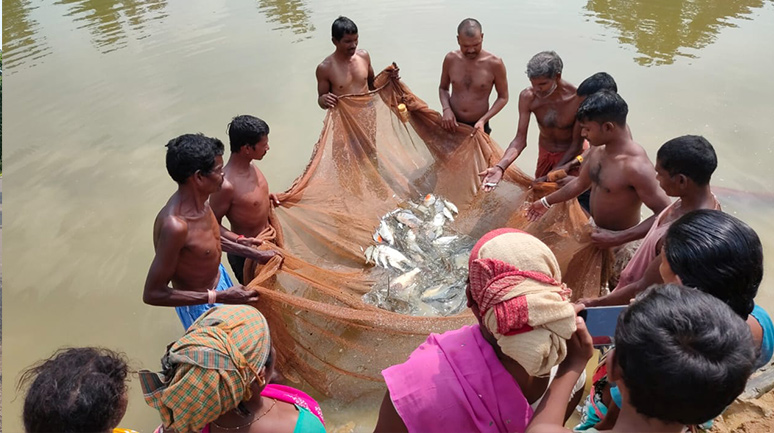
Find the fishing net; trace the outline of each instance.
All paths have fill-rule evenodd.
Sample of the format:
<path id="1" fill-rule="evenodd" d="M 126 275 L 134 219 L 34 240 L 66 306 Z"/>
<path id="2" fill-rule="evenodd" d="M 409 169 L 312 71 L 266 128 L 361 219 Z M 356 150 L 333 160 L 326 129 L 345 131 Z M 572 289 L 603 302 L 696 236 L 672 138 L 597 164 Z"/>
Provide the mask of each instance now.
<path id="1" fill-rule="evenodd" d="M 405 202 L 430 194 L 444 197 L 458 206 L 459 213 L 450 225 L 456 232 L 477 239 L 491 229 L 508 226 L 523 229 L 543 240 L 553 251 L 561 265 L 563 280 L 573 291 L 573 298 L 599 296 L 606 254 L 590 245 L 588 220 L 576 200 L 555 206 L 540 220 L 531 224 L 524 218 L 522 205 L 556 189 L 556 184 L 543 184 L 530 189 L 532 179 L 514 166 L 508 169 L 501 184 L 492 192 L 483 192 L 477 173 L 498 162 L 503 150 L 486 135 L 461 124 L 456 133 L 441 129 L 439 112 L 433 111 L 400 80 L 389 76 L 390 66 L 376 77 L 376 90 L 367 94 L 341 96 L 335 109 L 328 110 L 323 129 L 305 171 L 286 192 L 277 195 L 281 202 L 269 218 L 274 230 L 265 236 L 264 249 L 278 249 L 284 257 L 281 266 L 277 257 L 261 267 L 247 261 L 244 274 L 255 276 L 248 286 L 261 292 L 257 306 L 268 319 L 280 369 L 290 381 L 304 381 L 324 394 L 347 401 L 383 387 L 381 369 L 402 362 L 432 332 L 440 333 L 476 322 L 469 310 L 447 317 L 411 316 L 384 310 L 364 302 L 362 298 L 383 275 L 365 262 L 362 248 L 373 244 L 372 236 L 381 216 Z"/>

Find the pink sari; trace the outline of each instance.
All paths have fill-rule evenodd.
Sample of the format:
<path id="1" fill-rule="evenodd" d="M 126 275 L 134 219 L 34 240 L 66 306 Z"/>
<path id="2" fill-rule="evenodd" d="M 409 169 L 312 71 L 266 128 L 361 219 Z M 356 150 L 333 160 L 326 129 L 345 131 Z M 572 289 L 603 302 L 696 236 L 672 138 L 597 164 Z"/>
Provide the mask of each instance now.
<path id="1" fill-rule="evenodd" d="M 273 384 L 268 384 L 261 392 L 261 396 L 272 398 L 291 404 L 295 404 L 308 410 L 320 420 L 323 424 L 325 424 L 319 404 L 311 397 L 304 392 L 288 386 Z M 202 433 L 210 433 L 210 426 L 209 424 L 202 429 Z M 160 426 L 154 433 L 159 433 L 163 432 Z"/>
<path id="2" fill-rule="evenodd" d="M 515 380 L 505 369 L 497 358 L 493 349 L 480 333 L 479 324 L 440 334 L 433 334 L 411 354 L 405 363 L 389 367 L 382 372 L 389 390 L 393 404 L 410 432 L 438 432 L 445 433 L 458 431 L 495 433 L 500 432 L 523 432 L 533 415 L 533 411 Z"/>

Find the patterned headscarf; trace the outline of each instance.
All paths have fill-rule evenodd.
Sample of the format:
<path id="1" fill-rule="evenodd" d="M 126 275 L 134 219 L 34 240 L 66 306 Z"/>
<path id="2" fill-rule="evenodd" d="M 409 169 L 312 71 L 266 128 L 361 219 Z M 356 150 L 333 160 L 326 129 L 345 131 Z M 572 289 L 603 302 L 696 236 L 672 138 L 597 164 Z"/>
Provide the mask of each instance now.
<path id="1" fill-rule="evenodd" d="M 146 403 L 159 410 L 164 426 L 180 433 L 200 431 L 206 424 L 215 420 L 222 414 L 234 409 L 240 402 L 251 398 L 250 384 L 267 361 L 271 348 L 268 325 L 262 314 L 254 307 L 242 305 L 223 305 L 209 310 L 193 323 L 182 338 L 168 346 L 166 354 L 161 359 L 163 371 L 157 374 L 146 370 L 140 371 L 140 380 Z"/>
<path id="2" fill-rule="evenodd" d="M 574 309 L 568 300 L 570 291 L 562 284 L 559 266 L 554 255 L 546 245 L 530 234 L 514 229 L 498 229 L 487 234 L 478 241 L 471 252 L 469 263 L 470 290 L 473 299 L 479 307 L 482 323 L 495 337 L 503 353 L 515 360 L 532 376 L 544 376 L 566 356 L 566 342 L 576 329 Z"/>

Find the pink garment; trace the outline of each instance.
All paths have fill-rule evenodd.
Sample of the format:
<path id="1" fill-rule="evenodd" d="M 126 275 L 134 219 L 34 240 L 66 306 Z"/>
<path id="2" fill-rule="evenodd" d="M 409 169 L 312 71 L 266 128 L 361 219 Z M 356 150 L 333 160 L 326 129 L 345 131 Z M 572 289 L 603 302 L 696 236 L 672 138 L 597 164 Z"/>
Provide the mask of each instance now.
<path id="1" fill-rule="evenodd" d="M 482 337 L 479 324 L 440 334 L 433 334 L 411 354 L 405 363 L 390 367 L 382 371 L 394 406 L 410 432 L 492 432 L 523 432 L 533 415 L 533 411 L 514 378 L 507 372 L 496 356 L 492 346 Z"/>
<path id="2" fill-rule="evenodd" d="M 261 396 L 272 398 L 291 404 L 295 404 L 308 410 L 320 420 L 323 424 L 325 424 L 319 404 L 311 397 L 302 391 L 288 386 L 273 384 L 268 384 L 261 392 Z M 210 425 L 208 424 L 203 428 L 201 433 L 210 433 Z M 158 428 L 155 433 L 159 433 Z"/>
<path id="3" fill-rule="evenodd" d="M 644 238 L 636 252 L 622 272 L 618 284 L 614 290 L 628 285 L 641 279 L 650 263 L 657 257 L 658 253 L 657 249 L 658 243 L 665 235 L 667 231 L 674 219 L 668 223 L 662 223 L 662 219 L 671 208 L 681 201 L 678 199 L 659 214 L 649 231 Z"/>
<path id="4" fill-rule="evenodd" d="M 262 390 L 261 395 L 265 397 L 272 398 L 288 403 L 297 405 L 308 410 L 320 420 L 323 425 L 325 424 L 320 406 L 314 399 L 302 391 L 291 387 L 275 384 L 269 384 Z"/>

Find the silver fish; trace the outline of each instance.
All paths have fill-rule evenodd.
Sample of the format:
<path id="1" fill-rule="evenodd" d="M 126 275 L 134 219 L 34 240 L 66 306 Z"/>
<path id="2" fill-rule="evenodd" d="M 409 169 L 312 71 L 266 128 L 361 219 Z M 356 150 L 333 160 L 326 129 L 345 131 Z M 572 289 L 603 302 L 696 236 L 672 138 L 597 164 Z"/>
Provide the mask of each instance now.
<path id="1" fill-rule="evenodd" d="M 444 246 L 451 244 L 453 242 L 458 239 L 458 236 L 454 235 L 450 236 L 439 237 L 433 241 L 433 244 Z"/>
<path id="2" fill-rule="evenodd" d="M 429 208 L 431 206 L 436 202 L 436 197 L 432 194 L 428 194 L 424 197 L 423 201 L 423 205 Z"/>
<path id="3" fill-rule="evenodd" d="M 445 217 L 443 213 L 439 213 L 434 216 L 434 217 L 432 221 L 432 226 L 437 227 L 441 227 L 444 225 L 445 221 Z"/>
<path id="4" fill-rule="evenodd" d="M 457 214 L 459 213 L 458 208 L 451 202 L 444 199 L 443 202 L 445 207 L 451 211 L 452 213 Z"/>
<path id="5" fill-rule="evenodd" d="M 393 245 L 395 241 L 392 229 L 391 229 L 387 223 L 384 220 L 382 220 L 378 229 L 378 234 L 387 242 L 391 245 Z"/>
<path id="6" fill-rule="evenodd" d="M 410 262 L 407 257 L 397 250 L 385 245 L 376 245 L 375 260 L 377 260 L 382 267 L 386 268 L 391 267 L 400 270 L 404 270 L 404 265 L 409 266 Z"/>
<path id="7" fill-rule="evenodd" d="M 422 224 L 422 221 L 410 211 L 402 211 L 395 215 L 396 220 L 405 225 L 411 228 L 416 228 Z"/>
<path id="8" fill-rule="evenodd" d="M 374 263 L 373 258 L 373 257 L 375 250 L 375 246 L 372 245 L 367 248 L 366 249 L 364 253 L 365 257 L 365 264 Z"/>
<path id="9" fill-rule="evenodd" d="M 443 207 L 442 213 L 449 221 L 453 222 L 454 220 L 454 218 L 451 211 L 446 207 Z"/>
<path id="10" fill-rule="evenodd" d="M 446 297 L 453 286 L 447 283 L 443 283 L 425 290 L 421 295 L 420 299 L 425 302 L 430 301 L 434 301 L 442 299 Z"/>

